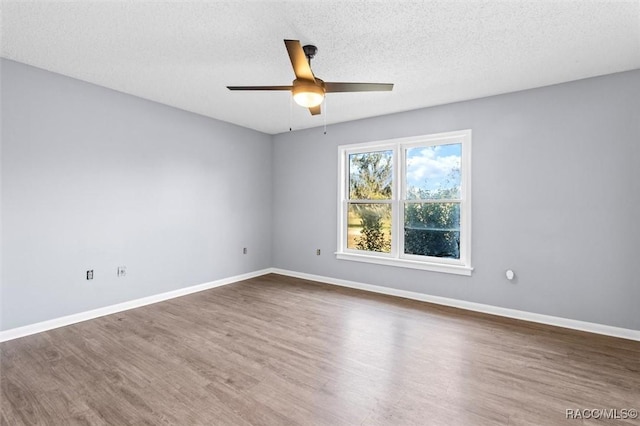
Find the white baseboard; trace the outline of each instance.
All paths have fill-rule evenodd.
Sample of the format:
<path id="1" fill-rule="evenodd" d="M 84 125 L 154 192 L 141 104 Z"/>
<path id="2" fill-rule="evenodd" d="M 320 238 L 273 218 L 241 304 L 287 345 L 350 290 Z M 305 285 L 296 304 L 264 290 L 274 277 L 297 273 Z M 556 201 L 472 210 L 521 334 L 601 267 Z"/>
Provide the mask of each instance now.
<path id="1" fill-rule="evenodd" d="M 415 300 L 495 315 L 554 326 L 633 340 L 640 341 L 640 330 L 629 329 L 588 322 L 546 315 L 460 300 L 397 289 L 322 276 L 274 268 L 271 268 L 270 272 L 293 277 L 356 289 Z"/>
<path id="2" fill-rule="evenodd" d="M 6 341 L 61 327 L 112 314 L 155 303 L 222 286 L 263 275 L 271 273 L 270 268 L 226 278 L 150 296 L 100 308 L 32 324 L 2 331 L 0 331 L 0 342 Z"/>
<path id="3" fill-rule="evenodd" d="M 403 290 L 322 276 L 274 268 L 265 269 L 171 291 L 100 308 L 7 330 L 0 331 L 0 342 L 6 341 L 108 315 L 151 304 L 202 291 L 271 273 L 283 275 L 377 293 L 421 301 L 473 311 L 566 328 L 633 340 L 640 341 L 640 330 L 635 330 L 564 318 L 499 307 Z"/>

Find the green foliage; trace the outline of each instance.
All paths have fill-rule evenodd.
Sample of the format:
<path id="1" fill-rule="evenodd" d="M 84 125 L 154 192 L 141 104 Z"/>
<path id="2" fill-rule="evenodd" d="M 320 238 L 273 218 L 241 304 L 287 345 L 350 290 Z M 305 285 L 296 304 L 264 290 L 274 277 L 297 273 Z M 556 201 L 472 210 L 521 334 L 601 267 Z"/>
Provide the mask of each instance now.
<path id="1" fill-rule="evenodd" d="M 390 199 L 392 190 L 392 150 L 350 155 L 350 199 L 369 200 Z"/>
<path id="2" fill-rule="evenodd" d="M 379 200 L 390 199 L 392 195 L 392 150 L 350 155 L 350 198 L 360 200 Z M 391 248 L 390 236 L 385 235 L 383 228 L 384 220 L 390 220 L 388 205 L 365 204 L 365 205 L 353 204 L 354 209 L 360 218 L 362 228 L 360 236 L 356 238 L 356 247 L 362 250 L 380 252 L 389 252 Z"/>
<path id="3" fill-rule="evenodd" d="M 362 209 L 359 211 L 362 227 L 361 236 L 356 238 L 356 247 L 361 250 L 380 252 L 389 252 L 391 248 L 391 243 L 390 239 L 386 237 L 382 229 L 382 218 L 378 211 L 370 209 Z"/>
<path id="4" fill-rule="evenodd" d="M 404 241 L 405 253 L 437 257 L 460 258 L 459 241 L 460 237 L 459 228 L 460 211 L 458 203 L 442 202 L 434 203 L 407 203 L 405 209 L 405 218 Z M 460 181 L 460 169 L 456 168 L 451 171 L 443 187 L 432 190 L 413 188 L 409 189 L 410 198 L 414 200 L 450 200 L 459 198 L 459 189 L 456 184 Z"/>
<path id="5" fill-rule="evenodd" d="M 407 203 L 405 210 L 405 224 L 409 224 L 433 228 L 446 229 L 459 228 L 459 204 L 455 203 Z"/>
<path id="6" fill-rule="evenodd" d="M 405 220 L 404 239 L 405 253 L 412 254 L 438 257 L 459 258 L 459 203 L 412 203 L 405 206 Z"/>

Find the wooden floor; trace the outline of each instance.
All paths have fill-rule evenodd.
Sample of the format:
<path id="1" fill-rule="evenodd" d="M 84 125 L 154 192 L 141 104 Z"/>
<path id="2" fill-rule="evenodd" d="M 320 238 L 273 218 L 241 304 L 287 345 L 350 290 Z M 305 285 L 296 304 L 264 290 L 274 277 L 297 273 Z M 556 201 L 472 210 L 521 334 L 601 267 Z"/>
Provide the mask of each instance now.
<path id="1" fill-rule="evenodd" d="M 566 409 L 640 409 L 640 342 L 604 337 L 331 286 L 275 275 L 269 275 L 0 344 L 2 425 L 40 424 L 55 425 L 78 424 L 115 425 L 135 424 L 210 425 L 471 425 L 640 424 L 640 420 L 566 420 Z"/>

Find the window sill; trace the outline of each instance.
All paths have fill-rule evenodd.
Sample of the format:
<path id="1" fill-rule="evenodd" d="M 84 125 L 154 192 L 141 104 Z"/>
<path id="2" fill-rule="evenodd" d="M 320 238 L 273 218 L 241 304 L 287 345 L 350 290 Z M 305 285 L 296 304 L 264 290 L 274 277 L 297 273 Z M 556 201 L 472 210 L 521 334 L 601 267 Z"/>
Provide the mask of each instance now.
<path id="1" fill-rule="evenodd" d="M 415 269 L 452 274 L 468 276 L 471 276 L 473 268 L 467 266 L 438 263 L 425 262 L 403 259 L 391 258 L 376 256 L 358 254 L 341 252 L 335 252 L 336 259 L 378 264 L 381 265 Z"/>

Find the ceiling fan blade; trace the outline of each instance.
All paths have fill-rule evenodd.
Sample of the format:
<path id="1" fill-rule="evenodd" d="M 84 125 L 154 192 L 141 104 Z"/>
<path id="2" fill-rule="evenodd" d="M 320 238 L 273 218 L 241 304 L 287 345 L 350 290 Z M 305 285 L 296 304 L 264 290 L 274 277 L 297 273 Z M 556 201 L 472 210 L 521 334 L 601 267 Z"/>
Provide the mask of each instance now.
<path id="1" fill-rule="evenodd" d="M 292 90 L 292 86 L 227 86 L 228 89 L 234 91 L 251 91 L 260 90 L 265 91 Z"/>
<path id="2" fill-rule="evenodd" d="M 315 78 L 311 70 L 309 63 L 302 47 L 298 40 L 284 40 L 296 78 L 304 79 L 306 80 L 315 81 Z"/>
<path id="3" fill-rule="evenodd" d="M 378 91 L 392 91 L 394 84 L 374 83 L 361 83 L 339 82 L 325 82 L 325 88 L 327 93 L 346 92 L 355 92 Z"/>
<path id="4" fill-rule="evenodd" d="M 317 105 L 319 106 L 311 107 L 310 106 L 309 110 L 311 114 L 312 115 L 317 115 L 321 114 L 321 105 Z"/>

